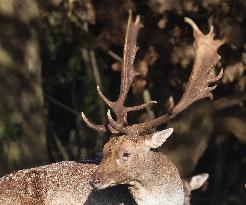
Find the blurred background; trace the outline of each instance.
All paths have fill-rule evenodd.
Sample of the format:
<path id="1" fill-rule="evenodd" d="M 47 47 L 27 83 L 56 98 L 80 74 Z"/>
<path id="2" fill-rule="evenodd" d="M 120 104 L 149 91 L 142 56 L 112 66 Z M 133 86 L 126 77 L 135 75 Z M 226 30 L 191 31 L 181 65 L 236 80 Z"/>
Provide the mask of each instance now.
<path id="1" fill-rule="evenodd" d="M 135 16 L 139 14 L 144 25 L 138 39 L 139 50 L 135 62 L 135 66 L 140 75 L 135 79 L 126 104 L 135 105 L 144 101 L 155 100 L 159 103 L 148 110 L 130 114 L 128 119 L 131 123 L 145 121 L 166 112 L 172 95 L 176 103 L 180 98 L 190 75 L 194 57 L 192 29 L 183 20 L 185 16 L 192 18 L 204 33 L 208 32 L 209 25 L 214 25 L 216 36 L 226 38 L 226 43 L 220 50 L 221 60 L 217 67 L 226 69 L 214 93 L 214 101 L 204 100 L 195 104 L 171 121 L 167 126 L 176 129 L 173 137 L 161 148 L 177 166 L 183 178 L 188 178 L 196 174 L 209 173 L 209 179 L 203 189 L 192 193 L 192 204 L 227 205 L 239 205 L 246 204 L 246 195 L 244 185 L 246 181 L 246 77 L 245 73 L 246 59 L 246 0 L 240 0 L 83 0 L 32 0 L 0 0 L 0 176 L 15 170 L 65 160 L 96 160 L 100 158 L 103 145 L 107 140 L 108 136 L 101 135 L 86 127 L 81 121 L 80 112 L 84 112 L 97 123 L 106 123 L 106 108 L 97 95 L 96 85 L 100 85 L 106 96 L 113 100 L 117 98 L 119 90 L 121 62 L 128 12 L 130 8 Z"/>

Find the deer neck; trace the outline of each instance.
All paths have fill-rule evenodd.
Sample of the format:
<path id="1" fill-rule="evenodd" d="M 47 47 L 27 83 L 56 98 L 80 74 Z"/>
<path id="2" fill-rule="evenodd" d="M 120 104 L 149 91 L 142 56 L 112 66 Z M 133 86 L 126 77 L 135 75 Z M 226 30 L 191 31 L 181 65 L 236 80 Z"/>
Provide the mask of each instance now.
<path id="1" fill-rule="evenodd" d="M 176 168 L 168 158 L 164 155 L 160 153 L 151 153 L 149 157 L 153 159 L 147 161 L 150 161 L 150 164 L 147 165 L 145 170 L 142 170 L 140 178 L 129 187 L 130 191 L 138 205 L 183 205 L 183 189 L 182 182 L 179 176 L 178 172 Z"/>

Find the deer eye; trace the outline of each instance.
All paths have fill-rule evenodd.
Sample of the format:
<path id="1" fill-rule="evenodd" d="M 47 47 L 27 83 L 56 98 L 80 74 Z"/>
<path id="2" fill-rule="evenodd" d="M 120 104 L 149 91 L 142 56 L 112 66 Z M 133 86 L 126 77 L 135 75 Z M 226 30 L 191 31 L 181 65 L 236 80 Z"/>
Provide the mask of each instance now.
<path id="1" fill-rule="evenodd" d="M 131 154 L 127 152 L 123 152 L 122 155 L 123 158 L 128 158 L 130 155 Z"/>

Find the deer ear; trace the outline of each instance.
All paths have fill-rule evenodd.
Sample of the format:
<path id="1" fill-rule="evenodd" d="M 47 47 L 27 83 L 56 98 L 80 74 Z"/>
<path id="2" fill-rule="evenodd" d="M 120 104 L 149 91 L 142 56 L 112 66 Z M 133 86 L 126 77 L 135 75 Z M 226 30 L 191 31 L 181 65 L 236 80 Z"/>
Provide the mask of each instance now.
<path id="1" fill-rule="evenodd" d="M 191 192 L 193 190 L 195 190 L 201 188 L 207 180 L 209 176 L 209 174 L 208 173 L 204 173 L 204 174 L 197 175 L 192 177 L 190 183 Z"/>
<path id="2" fill-rule="evenodd" d="M 158 131 L 156 132 L 145 140 L 146 145 L 150 148 L 157 148 L 161 146 L 167 139 L 172 133 L 173 132 L 173 128 L 168 128 L 170 129 L 161 130 L 163 131 Z"/>

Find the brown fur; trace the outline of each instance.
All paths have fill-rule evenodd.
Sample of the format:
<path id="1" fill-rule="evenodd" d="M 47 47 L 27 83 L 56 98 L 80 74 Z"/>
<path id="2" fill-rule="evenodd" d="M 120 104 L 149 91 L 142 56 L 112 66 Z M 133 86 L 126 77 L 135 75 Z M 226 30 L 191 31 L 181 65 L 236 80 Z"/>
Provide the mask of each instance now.
<path id="1" fill-rule="evenodd" d="M 85 164 L 73 162 L 60 162 L 44 166 L 20 171 L 7 175 L 0 179 L 0 204 L 3 205 L 73 205 L 118 205 L 122 204 L 129 205 L 135 205 L 135 203 L 128 191 L 126 186 L 115 187 L 99 191 L 93 191 L 89 183 L 91 175 L 97 167 L 97 165 L 91 164 Z"/>

